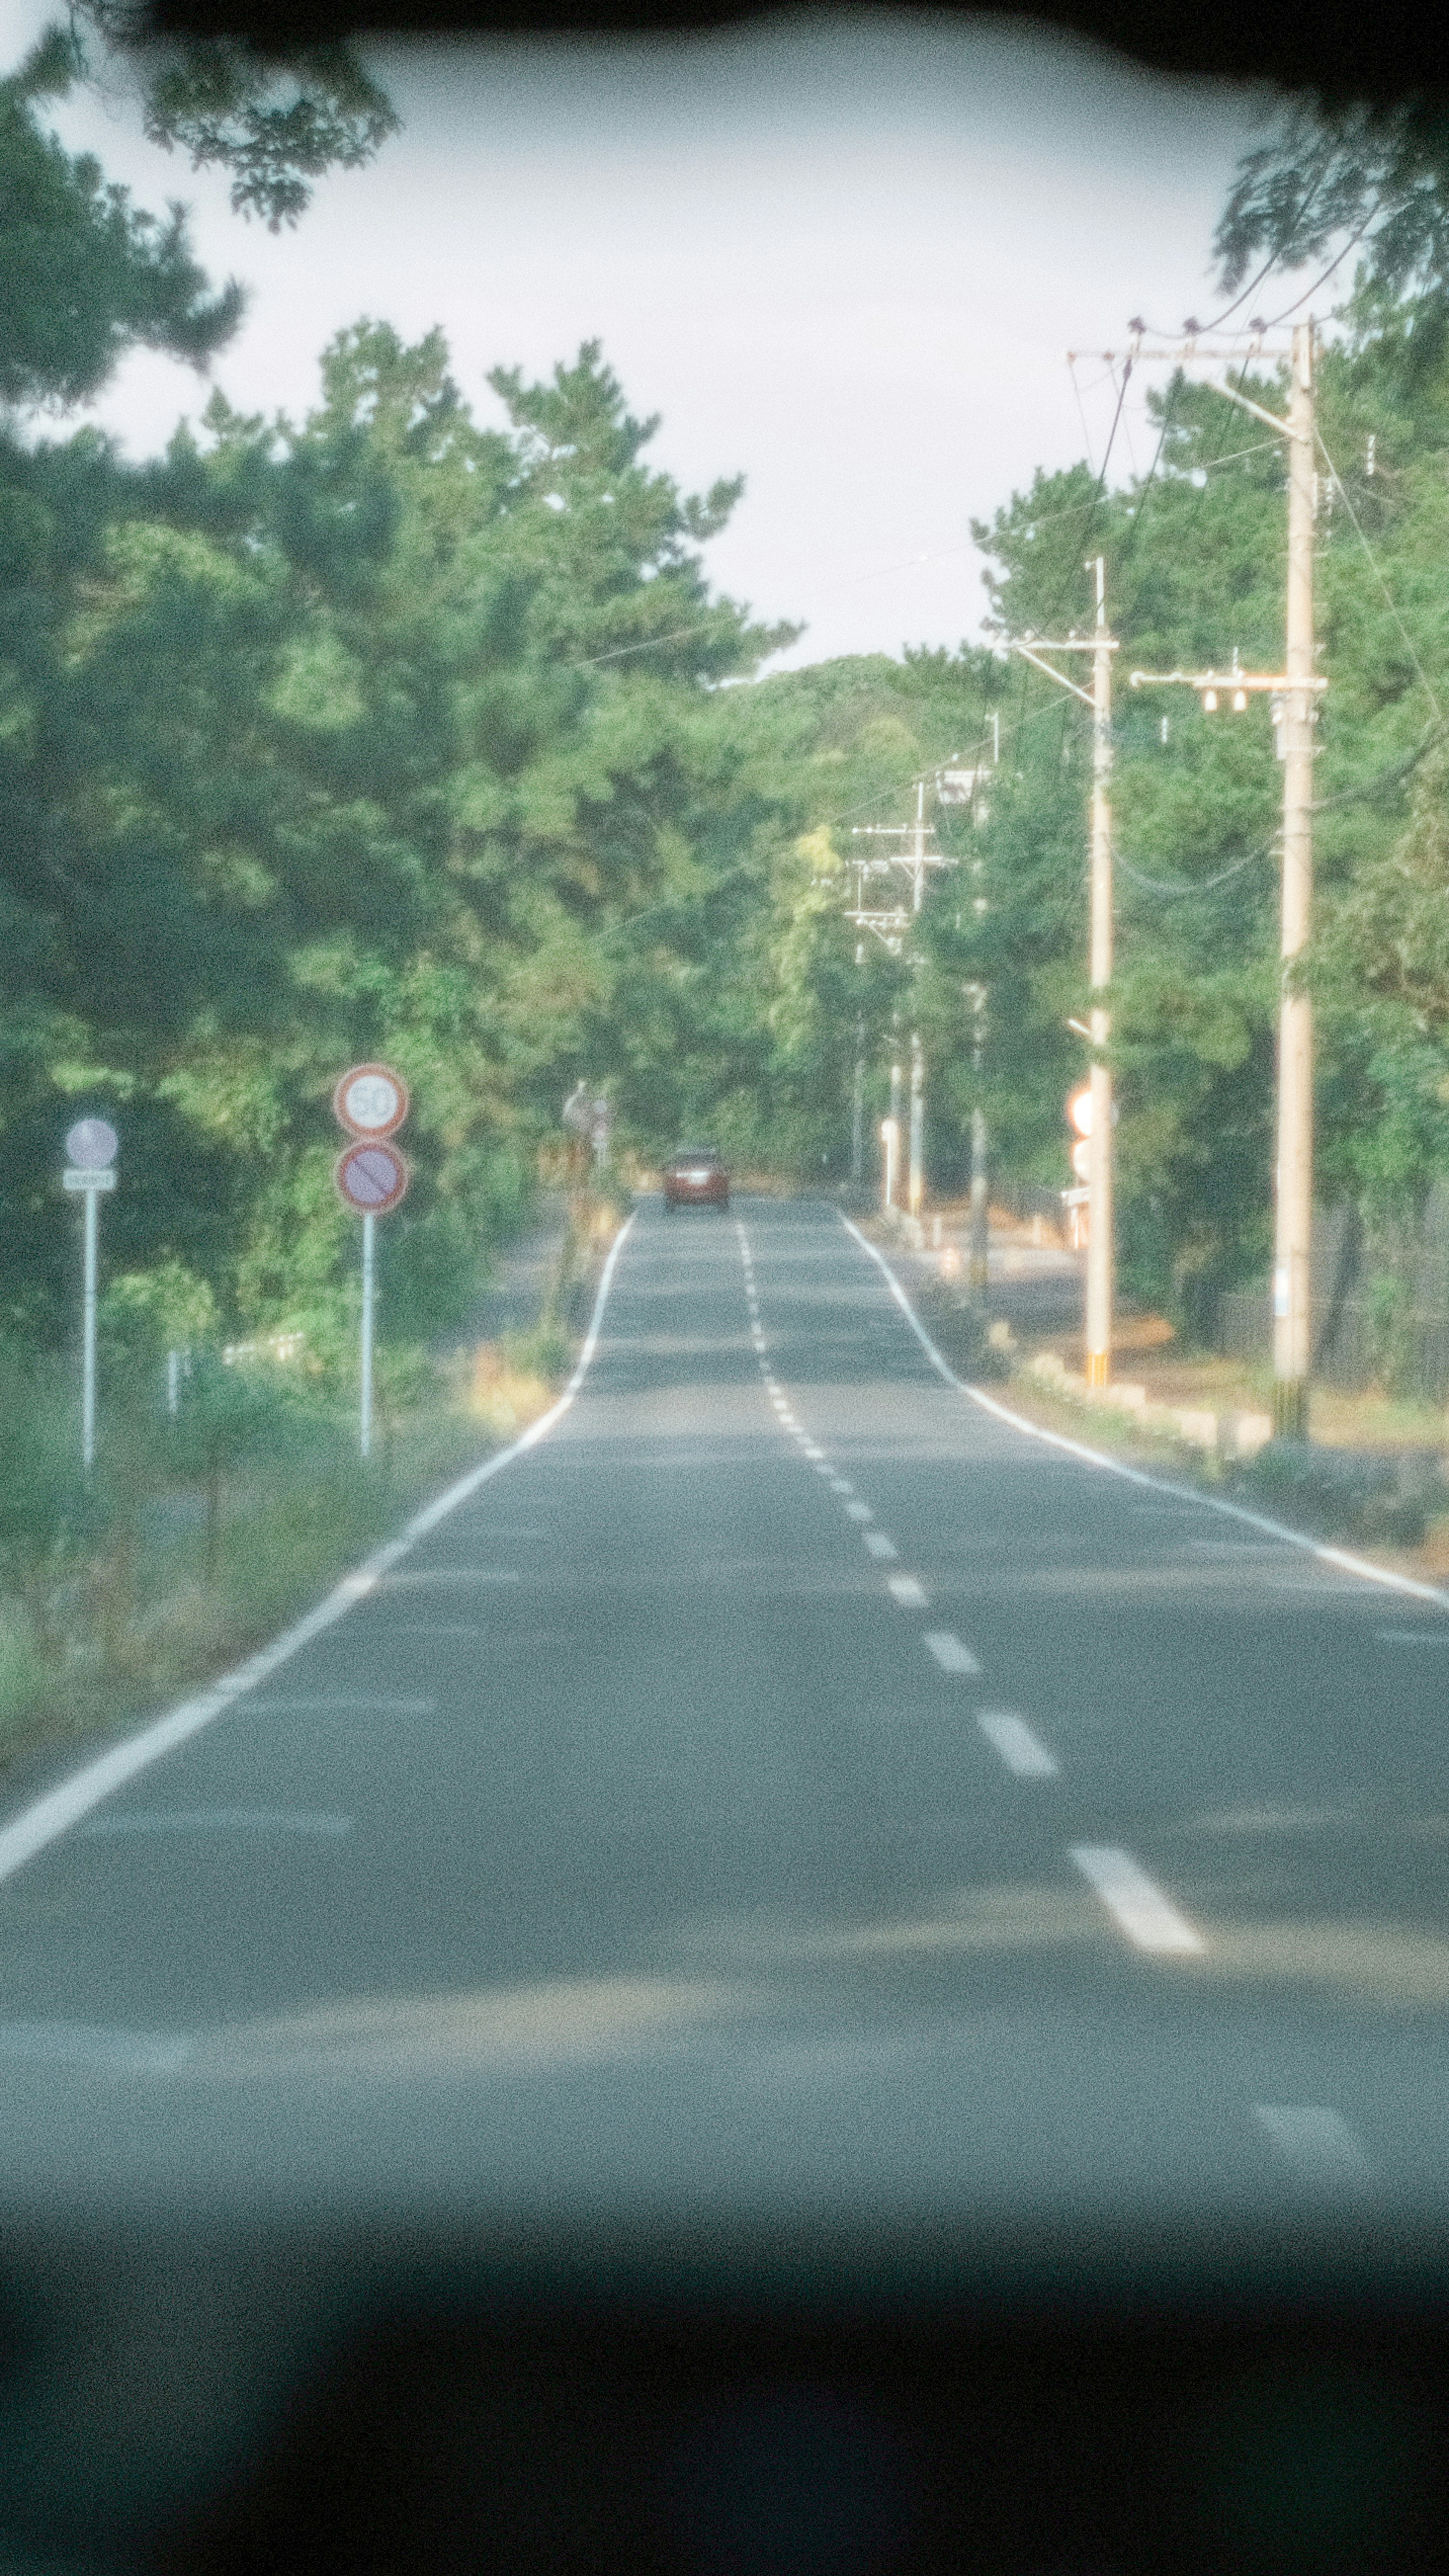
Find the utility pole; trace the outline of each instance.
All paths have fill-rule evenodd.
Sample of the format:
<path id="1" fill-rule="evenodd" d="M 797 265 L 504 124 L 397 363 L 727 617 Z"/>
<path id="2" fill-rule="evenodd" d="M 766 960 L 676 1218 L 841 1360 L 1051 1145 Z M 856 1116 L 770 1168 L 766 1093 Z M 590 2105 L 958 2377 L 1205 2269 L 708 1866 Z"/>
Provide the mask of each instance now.
<path id="1" fill-rule="evenodd" d="M 1283 712 L 1284 794 L 1274 1294 L 1274 1428 L 1279 1437 L 1307 1438 L 1311 1351 L 1311 1239 L 1313 1183 L 1313 1039 L 1310 997 L 1300 981 L 1297 963 L 1308 940 L 1311 915 L 1314 614 L 1313 609 L 1314 396 L 1313 379 L 1314 326 L 1311 320 L 1295 325 L 1291 361 L 1285 695 Z"/>
<path id="2" fill-rule="evenodd" d="M 972 1008 L 972 1065 L 977 1094 L 971 1115 L 970 1210 L 968 1240 L 967 1285 L 975 1295 L 985 1291 L 989 1277 L 989 1206 L 987 1118 L 979 1096 L 984 1054 L 984 1027 L 987 987 L 975 983 L 966 989 Z"/>
<path id="3" fill-rule="evenodd" d="M 854 903 L 846 916 L 858 929 L 871 931 L 893 956 L 902 955 L 912 922 L 921 912 L 929 871 L 954 863 L 926 845 L 934 829 L 925 818 L 926 781 L 917 783 L 916 815 L 909 825 L 853 827 L 853 837 L 898 840 L 905 846 L 887 856 L 853 859 L 856 881 Z M 919 1218 L 924 1191 L 925 1071 L 919 1031 L 912 1029 L 909 1040 L 907 1203 L 911 1215 Z M 899 1040 L 900 1010 L 893 1012 L 889 1112 L 885 1130 L 884 1207 L 894 1207 L 898 1179 L 902 1104 L 908 1093 Z M 898 899 L 888 905 L 872 907 L 867 898 L 871 880 L 905 870 L 910 880 L 909 907 Z"/>
<path id="4" fill-rule="evenodd" d="M 1105 1388 L 1110 1381 L 1115 1269 L 1113 1185 L 1113 1082 L 1106 1054 L 1111 1027 L 1105 1006 L 1094 998 L 1110 985 L 1113 969 L 1113 882 L 1110 787 L 1112 764 L 1112 667 L 1106 620 L 1104 557 L 1095 558 L 1095 630 L 1093 646 L 1093 774 L 1091 816 L 1090 959 L 1092 1068 L 1086 1316 L 1086 1376 L 1089 1387 Z"/>
<path id="5" fill-rule="evenodd" d="M 1090 899 L 1089 978 L 1093 997 L 1090 1019 L 1092 1058 L 1085 1350 L 1087 1385 L 1102 1389 L 1110 1383 L 1115 1269 L 1113 1202 L 1113 1084 L 1105 1052 L 1111 1035 L 1106 1003 L 1095 998 L 1110 985 L 1113 967 L 1113 883 L 1110 794 L 1112 763 L 1112 655 L 1119 647 L 1106 626 L 1105 558 L 1098 556 L 1086 567 L 1095 574 L 1095 625 L 1090 639 L 1073 635 L 1064 640 L 1012 639 L 1010 647 L 1091 708 L 1093 717 L 1090 829 Z M 1041 658 L 1045 652 L 1091 651 L 1093 658 L 1093 685 L 1090 693 Z"/>
<path id="6" fill-rule="evenodd" d="M 974 1094 L 970 1125 L 970 1206 L 967 1255 L 967 1286 L 978 1297 L 987 1288 L 989 1272 L 989 1142 L 987 1120 L 981 1097 L 988 988 L 975 981 L 962 987 L 972 1013 L 971 1054 Z M 972 808 L 978 825 L 986 820 L 987 808 L 979 793 L 984 764 L 978 759 L 970 770 L 949 767 L 938 773 L 937 786 L 942 803 L 960 803 Z M 987 899 L 979 888 L 983 864 L 979 855 L 971 861 L 970 875 L 978 890 L 971 896 L 973 914 L 979 918 L 988 910 Z M 990 719 L 992 730 L 991 773 L 999 764 L 999 713 L 993 709 Z"/>
<path id="7" fill-rule="evenodd" d="M 924 1199 L 924 1135 L 925 1111 L 923 1051 L 918 1029 L 912 1030 L 910 1040 L 910 1111 L 909 1124 L 908 1213 L 919 1220 Z M 923 900 L 926 862 L 925 781 L 917 782 L 917 803 L 912 854 L 912 916 L 919 916 Z M 919 972 L 919 958 L 912 959 L 913 968 Z"/>
<path id="8" fill-rule="evenodd" d="M 1130 685 L 1181 684 L 1197 688 L 1206 712 L 1215 713 L 1225 697 L 1235 712 L 1245 711 L 1253 693 L 1268 692 L 1281 706 L 1279 750 L 1284 762 L 1275 1191 L 1273 1424 L 1278 1437 L 1307 1437 L 1312 1320 L 1313 1042 L 1311 1003 L 1297 970 L 1310 933 L 1312 896 L 1312 769 L 1315 702 L 1328 683 L 1314 674 L 1313 537 L 1315 481 L 1314 321 L 1295 324 L 1291 342 L 1289 411 L 1286 421 L 1226 384 L 1212 388 L 1288 441 L 1288 554 L 1284 673 L 1254 674 L 1240 671 L 1235 655 L 1229 672 L 1132 673 Z M 1184 349 L 1143 351 L 1135 342 L 1132 357 L 1170 358 L 1177 363 L 1235 353 L 1201 349 L 1193 338 Z M 1249 355 L 1263 346 L 1258 334 Z"/>

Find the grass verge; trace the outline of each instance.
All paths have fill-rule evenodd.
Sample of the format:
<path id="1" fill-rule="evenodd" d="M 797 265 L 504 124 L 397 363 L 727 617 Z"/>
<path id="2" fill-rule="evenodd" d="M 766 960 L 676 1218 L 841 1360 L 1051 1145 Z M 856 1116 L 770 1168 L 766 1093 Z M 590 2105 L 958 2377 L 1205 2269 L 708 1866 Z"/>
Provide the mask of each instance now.
<path id="1" fill-rule="evenodd" d="M 104 1415 L 100 1471 L 88 1483 L 79 1475 L 73 1370 L 25 1349 L 0 1349 L 0 1774 L 45 1749 L 108 1733 L 227 1668 L 295 1618 L 424 1502 L 537 1419 L 555 1398 L 572 1364 L 619 1211 L 608 1199 L 575 1200 L 562 1251 L 533 1328 L 444 1358 L 381 1352 L 374 1456 L 358 1456 L 355 1392 L 262 1356 L 226 1364 L 219 1353 L 197 1353 L 175 1418 L 158 1402 L 154 1367 L 116 1376 Z"/>

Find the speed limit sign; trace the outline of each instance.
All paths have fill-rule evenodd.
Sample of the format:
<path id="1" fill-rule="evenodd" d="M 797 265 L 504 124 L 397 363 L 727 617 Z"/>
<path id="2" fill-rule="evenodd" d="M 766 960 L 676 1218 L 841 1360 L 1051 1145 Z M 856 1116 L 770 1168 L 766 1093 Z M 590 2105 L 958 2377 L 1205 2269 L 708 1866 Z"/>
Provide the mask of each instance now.
<path id="1" fill-rule="evenodd" d="M 340 1078 L 333 1093 L 333 1111 L 340 1125 L 357 1138 L 380 1139 L 392 1135 L 406 1120 L 410 1104 L 409 1088 L 401 1075 L 383 1063 L 365 1063 L 353 1067 Z"/>

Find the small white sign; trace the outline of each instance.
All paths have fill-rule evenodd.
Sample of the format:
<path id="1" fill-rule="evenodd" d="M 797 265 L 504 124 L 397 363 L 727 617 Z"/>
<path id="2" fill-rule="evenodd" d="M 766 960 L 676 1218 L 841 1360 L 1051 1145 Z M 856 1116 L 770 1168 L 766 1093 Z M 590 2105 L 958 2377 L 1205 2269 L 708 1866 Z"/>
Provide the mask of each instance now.
<path id="1" fill-rule="evenodd" d="M 63 1186 L 68 1192 L 113 1191 L 117 1185 L 117 1172 L 112 1166 L 97 1167 L 67 1167 L 63 1173 Z"/>
<path id="2" fill-rule="evenodd" d="M 116 1132 L 109 1122 L 99 1118 L 89 1117 L 75 1123 L 65 1137 L 65 1148 L 73 1166 L 89 1170 L 100 1168 L 113 1162 L 118 1151 L 119 1140 Z"/>

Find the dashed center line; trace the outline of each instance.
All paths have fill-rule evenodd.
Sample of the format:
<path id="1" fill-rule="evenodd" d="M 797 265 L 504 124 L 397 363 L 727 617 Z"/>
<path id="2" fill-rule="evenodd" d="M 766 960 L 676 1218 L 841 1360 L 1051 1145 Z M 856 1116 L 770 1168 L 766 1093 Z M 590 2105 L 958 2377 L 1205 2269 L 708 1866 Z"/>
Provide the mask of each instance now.
<path id="1" fill-rule="evenodd" d="M 1206 1947 L 1203 1938 L 1127 1852 L 1114 1847 L 1079 1845 L 1071 1847 L 1070 1857 L 1134 1945 L 1146 1952 L 1183 1955 L 1201 1953 Z"/>
<path id="2" fill-rule="evenodd" d="M 925 1632 L 923 1642 L 940 1667 L 949 1674 L 980 1675 L 981 1666 L 975 1654 L 952 1632 Z"/>
<path id="3" fill-rule="evenodd" d="M 917 1577 L 907 1574 L 895 1574 L 888 1578 L 888 1589 L 894 1599 L 904 1608 L 924 1608 L 928 1606 L 928 1595 Z"/>
<path id="4" fill-rule="evenodd" d="M 893 1541 L 884 1533 L 874 1529 L 863 1531 L 864 1543 L 869 1553 L 875 1558 L 882 1560 L 894 1560 L 899 1553 Z"/>
<path id="5" fill-rule="evenodd" d="M 864 1523 L 873 1519 L 874 1515 L 872 1509 L 862 1501 L 852 1500 L 846 1505 L 847 1517 L 858 1523 Z"/>
<path id="6" fill-rule="evenodd" d="M 977 1722 L 979 1729 L 995 1749 L 1009 1770 L 1019 1777 L 1045 1778 L 1059 1776 L 1060 1764 L 1023 1718 L 1013 1713 L 994 1711 L 978 1712 Z"/>

